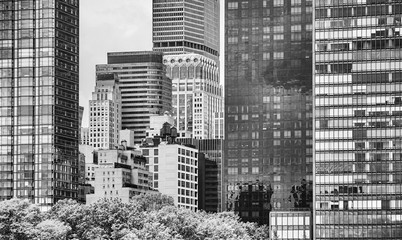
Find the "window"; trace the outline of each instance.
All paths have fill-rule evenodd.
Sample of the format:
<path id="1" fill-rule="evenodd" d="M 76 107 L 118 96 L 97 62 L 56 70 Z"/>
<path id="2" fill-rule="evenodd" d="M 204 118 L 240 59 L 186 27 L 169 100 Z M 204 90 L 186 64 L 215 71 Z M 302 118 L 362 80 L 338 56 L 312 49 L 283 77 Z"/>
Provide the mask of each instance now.
<path id="1" fill-rule="evenodd" d="M 234 167 L 229 167 L 228 170 L 228 174 L 230 175 L 234 175 L 238 174 L 238 168 Z"/>
<path id="2" fill-rule="evenodd" d="M 291 14 L 300 14 L 301 12 L 301 7 L 292 7 L 291 10 Z"/>
<path id="3" fill-rule="evenodd" d="M 275 59 L 284 59 L 284 52 L 274 52 L 273 57 Z"/>
<path id="4" fill-rule="evenodd" d="M 228 40 L 229 45 L 230 44 L 234 44 L 238 43 L 238 37 L 229 37 Z"/>
<path id="5" fill-rule="evenodd" d="M 248 167 L 242 167 L 241 170 L 242 175 L 243 174 L 247 174 L 248 172 Z"/>
<path id="6" fill-rule="evenodd" d="M 284 31 L 284 27 L 282 26 L 274 26 L 273 28 L 273 32 L 276 33 L 283 33 Z"/>
<path id="7" fill-rule="evenodd" d="M 258 174 L 259 172 L 259 167 L 252 167 L 252 174 Z"/>
<path id="8" fill-rule="evenodd" d="M 144 156 L 148 156 L 149 154 L 149 149 L 143 149 L 142 153 Z"/>
<path id="9" fill-rule="evenodd" d="M 247 53 L 242 53 L 241 58 L 242 61 L 248 61 L 249 58 Z"/>
<path id="10" fill-rule="evenodd" d="M 291 41 L 301 41 L 302 38 L 301 33 L 291 33 Z"/>
<path id="11" fill-rule="evenodd" d="M 301 25 L 292 25 L 291 28 L 292 33 L 293 32 L 297 32 L 301 31 Z"/>
<path id="12" fill-rule="evenodd" d="M 291 4 L 292 6 L 297 5 L 301 5 L 301 0 L 291 0 Z"/>
<path id="13" fill-rule="evenodd" d="M 283 6 L 284 4 L 284 0 L 274 0 L 274 1 L 273 5 L 276 6 Z"/>
<path id="14" fill-rule="evenodd" d="M 229 2 L 228 5 L 228 9 L 238 9 L 238 2 Z"/>

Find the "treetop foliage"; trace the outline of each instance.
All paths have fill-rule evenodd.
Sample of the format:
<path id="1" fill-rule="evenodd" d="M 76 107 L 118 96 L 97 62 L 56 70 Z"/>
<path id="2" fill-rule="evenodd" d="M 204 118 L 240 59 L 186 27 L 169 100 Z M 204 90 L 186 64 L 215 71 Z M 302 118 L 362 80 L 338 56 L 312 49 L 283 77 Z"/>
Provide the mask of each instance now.
<path id="1" fill-rule="evenodd" d="M 158 240 L 179 239 L 190 239 L 194 240 L 203 239 L 213 240 L 218 239 L 240 239 L 249 240 L 268 239 L 268 229 L 265 225 L 260 227 L 253 223 L 242 223 L 237 215 L 227 212 L 214 214 L 210 214 L 203 211 L 194 212 L 188 209 L 175 207 L 172 198 L 158 193 L 136 195 L 128 204 L 115 199 L 102 199 L 92 205 L 83 205 L 71 200 L 64 200 L 58 201 L 49 212 L 40 212 L 38 207 L 25 200 L 16 199 L 0 202 L 0 240 L 6 239 L 15 240 L 35 239 L 39 240 L 56 239 L 86 240 L 99 239 L 111 240 L 118 239 L 126 240 L 137 239 L 154 239 Z"/>

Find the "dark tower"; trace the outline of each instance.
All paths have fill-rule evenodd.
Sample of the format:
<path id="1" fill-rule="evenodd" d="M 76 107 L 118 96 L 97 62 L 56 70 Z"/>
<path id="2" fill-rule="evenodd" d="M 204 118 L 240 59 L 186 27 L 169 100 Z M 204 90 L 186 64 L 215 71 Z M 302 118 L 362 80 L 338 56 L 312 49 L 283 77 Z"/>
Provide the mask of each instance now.
<path id="1" fill-rule="evenodd" d="M 302 179 L 312 182 L 312 36 L 312 0 L 289 1 L 282 0 L 268 1 L 249 1 L 225 0 L 225 136 L 223 170 L 223 206 L 229 206 L 227 197 L 234 194 L 238 186 L 258 181 L 264 186 L 270 186 L 273 192 L 268 201 L 273 210 L 292 210 L 295 206 L 292 196 L 292 186 L 299 185 Z"/>

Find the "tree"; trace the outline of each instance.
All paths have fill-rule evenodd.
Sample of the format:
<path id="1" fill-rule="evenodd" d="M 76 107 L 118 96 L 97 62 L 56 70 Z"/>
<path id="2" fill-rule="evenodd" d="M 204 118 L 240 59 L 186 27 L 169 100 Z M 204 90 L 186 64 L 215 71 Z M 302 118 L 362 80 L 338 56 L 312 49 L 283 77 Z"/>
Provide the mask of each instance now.
<path id="1" fill-rule="evenodd" d="M 9 200 L 0 202 L 0 239 L 14 240 L 19 240 L 32 239 L 34 232 L 35 226 L 41 221 L 42 215 L 38 207 L 32 204 L 28 200 L 14 199 Z"/>
<path id="2" fill-rule="evenodd" d="M 83 235 L 84 239 L 93 239 L 98 236 L 104 238 L 109 239 L 120 239 L 123 235 L 119 232 L 126 230 L 139 229 L 143 227 L 142 219 L 144 214 L 138 210 L 138 206 L 128 203 L 124 203 L 119 199 L 102 199 L 88 206 L 88 213 L 83 220 L 86 226 L 87 232 Z M 91 232 L 92 230 L 97 230 Z M 96 233 L 96 235 L 92 234 Z"/>
<path id="3" fill-rule="evenodd" d="M 59 239 L 87 240 L 92 239 L 121 239 L 125 240 L 132 239 L 158 239 L 162 240 L 169 239 L 189 239 L 193 240 L 210 239 L 238 239 L 251 240 L 268 239 L 268 230 L 266 226 L 259 227 L 253 223 L 243 223 L 238 216 L 233 213 L 227 213 L 210 214 L 203 211 L 194 212 L 188 209 L 174 207 L 172 198 L 161 194 L 146 194 L 134 198 L 130 203 L 124 203 L 116 199 L 102 199 L 92 205 L 82 205 L 72 200 L 60 200 L 49 212 L 44 214 L 40 213 L 38 208 L 27 201 L 15 200 L 0 202 L 0 240 L 5 239 L 19 240 L 32 239 L 36 240 Z"/>
<path id="4" fill-rule="evenodd" d="M 66 199 L 62 200 L 59 200 L 52 208 L 47 214 L 46 219 L 54 219 L 60 221 L 65 224 L 71 228 L 71 232 L 68 236 L 69 239 L 79 238 L 86 230 L 86 228 L 84 220 L 85 216 L 89 215 L 88 207 L 70 199 Z"/>
<path id="5" fill-rule="evenodd" d="M 136 205 L 140 211 L 146 211 L 159 210 L 166 206 L 174 206 L 174 200 L 172 197 L 156 192 L 154 193 L 148 193 L 137 195 L 132 198 L 131 203 Z"/>
<path id="6" fill-rule="evenodd" d="M 66 239 L 68 233 L 71 229 L 72 228 L 68 226 L 61 222 L 57 220 L 51 219 L 53 220 L 45 220 L 41 222 L 36 226 L 35 231 L 35 238 L 33 239 L 42 240 L 62 240 Z"/>

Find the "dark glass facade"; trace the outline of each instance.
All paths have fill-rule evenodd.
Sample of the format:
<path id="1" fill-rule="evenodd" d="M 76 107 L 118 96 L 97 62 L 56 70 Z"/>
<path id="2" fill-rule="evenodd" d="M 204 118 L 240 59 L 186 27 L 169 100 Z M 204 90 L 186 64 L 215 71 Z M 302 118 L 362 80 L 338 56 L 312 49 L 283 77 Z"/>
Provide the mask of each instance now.
<path id="1" fill-rule="evenodd" d="M 271 209 L 271 199 L 273 192 L 272 188 L 270 184 L 264 184 L 258 181 L 253 183 L 249 182 L 249 183 L 238 184 L 235 186 L 230 186 L 228 190 L 229 190 L 230 194 L 228 196 L 227 204 L 228 208 L 236 213 L 240 216 L 243 221 L 250 222 L 255 222 L 261 225 L 263 224 L 268 225 L 269 223 L 269 216 Z"/>
<path id="2" fill-rule="evenodd" d="M 223 206 L 228 210 L 234 210 L 227 198 L 235 194 L 236 186 L 259 180 L 262 185 L 271 186 L 273 192 L 269 204 L 269 210 L 284 210 L 293 208 L 297 205 L 292 195 L 292 187 L 299 185 L 304 180 L 310 183 L 312 179 L 312 26 L 312 1 L 305 0 L 291 1 L 280 0 L 270 1 L 253 1 L 225 0 L 225 136 L 223 170 Z"/>
<path id="3" fill-rule="evenodd" d="M 401 156 L 402 144 L 401 140 L 402 130 L 402 86 L 401 23 L 402 5 L 401 1 L 365 0 L 361 1 L 349 0 L 339 1 L 315 1 L 315 88 L 315 138 L 314 142 L 315 154 L 315 239 L 402 239 L 402 160 Z"/>
<path id="4" fill-rule="evenodd" d="M 78 77 L 78 62 L 79 0 L 2 0 L 0 4 L 0 99 L 1 103 L 0 110 L 0 199 L 8 199 L 15 197 L 28 199 L 46 209 L 60 199 L 67 198 L 77 198 L 78 190 L 78 95 L 79 82 Z"/>
<path id="5" fill-rule="evenodd" d="M 207 212 L 218 212 L 218 175 L 219 177 L 218 170 L 218 166 L 216 162 L 207 158 L 208 156 L 200 152 L 199 156 L 203 155 L 203 158 L 199 157 L 198 166 L 198 209 L 203 210 Z"/>

